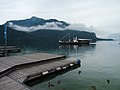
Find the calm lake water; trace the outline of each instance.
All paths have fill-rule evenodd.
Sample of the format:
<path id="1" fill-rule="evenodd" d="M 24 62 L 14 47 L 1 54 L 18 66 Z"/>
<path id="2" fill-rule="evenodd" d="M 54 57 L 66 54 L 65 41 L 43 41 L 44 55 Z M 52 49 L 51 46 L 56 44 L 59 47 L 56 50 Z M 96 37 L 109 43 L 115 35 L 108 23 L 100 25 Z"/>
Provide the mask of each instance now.
<path id="1" fill-rule="evenodd" d="M 71 70 L 67 72 L 63 72 L 62 74 L 58 73 L 55 74 L 47 77 L 42 77 L 42 79 L 38 80 L 36 84 L 35 82 L 30 83 L 31 87 L 36 90 L 95 90 L 91 88 L 91 85 L 95 85 L 97 90 L 120 90 L 120 46 L 118 42 L 112 41 L 103 41 L 99 42 L 96 42 L 96 44 L 94 44 L 86 46 L 53 46 L 49 48 L 39 48 L 41 47 L 32 50 L 34 52 L 45 52 L 55 54 L 63 54 L 67 55 L 69 61 L 69 59 L 77 60 L 75 59 L 81 59 L 81 67 Z M 49 82 L 56 85 L 55 86 L 49 88 L 48 86 L 48 82 Z M 57 83 L 59 79 L 62 82 L 58 85 Z M 111 80 L 110 81 L 110 84 L 107 83 L 107 79 Z M 77 72 L 81 71 L 81 73 L 80 74 Z M 31 52 L 31 50 L 29 51 L 26 52 Z"/>

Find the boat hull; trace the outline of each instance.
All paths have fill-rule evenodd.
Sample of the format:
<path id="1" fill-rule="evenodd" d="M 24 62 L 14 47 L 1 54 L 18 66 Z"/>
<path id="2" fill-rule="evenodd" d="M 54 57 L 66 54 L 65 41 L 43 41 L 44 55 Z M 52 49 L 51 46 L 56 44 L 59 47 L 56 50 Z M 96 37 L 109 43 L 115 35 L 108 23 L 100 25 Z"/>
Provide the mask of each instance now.
<path id="1" fill-rule="evenodd" d="M 77 45 L 86 44 L 90 44 L 90 41 L 86 41 L 82 42 L 84 41 L 75 42 L 63 41 L 62 42 L 58 42 L 62 45 Z"/>

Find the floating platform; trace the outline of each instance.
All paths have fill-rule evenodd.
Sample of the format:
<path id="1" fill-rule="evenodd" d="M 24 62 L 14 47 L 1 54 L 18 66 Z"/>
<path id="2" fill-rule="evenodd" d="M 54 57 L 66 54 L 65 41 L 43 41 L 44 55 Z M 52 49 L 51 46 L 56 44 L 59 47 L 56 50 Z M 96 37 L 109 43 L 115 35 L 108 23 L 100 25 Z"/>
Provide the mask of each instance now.
<path id="1" fill-rule="evenodd" d="M 30 80 L 46 75 L 50 73 L 51 73 L 62 70 L 66 69 L 75 65 L 78 64 L 75 60 L 66 60 L 66 56 L 62 55 L 57 55 L 42 53 L 36 53 L 34 54 L 28 54 L 19 56 L 15 56 L 5 57 L 0 58 L 0 90 L 16 90 L 17 86 L 20 90 L 30 90 L 30 88 L 23 83 L 30 81 L 28 80 Z M 7 82 L 11 82 L 11 84 L 9 83 Z M 10 87 L 12 88 L 9 88 Z"/>

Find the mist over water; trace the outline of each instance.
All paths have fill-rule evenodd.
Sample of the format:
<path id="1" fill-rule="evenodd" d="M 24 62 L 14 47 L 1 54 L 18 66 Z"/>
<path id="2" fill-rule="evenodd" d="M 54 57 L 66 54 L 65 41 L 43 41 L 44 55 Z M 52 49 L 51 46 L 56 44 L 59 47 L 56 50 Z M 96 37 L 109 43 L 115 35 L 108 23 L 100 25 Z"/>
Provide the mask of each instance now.
<path id="1" fill-rule="evenodd" d="M 90 86 L 96 86 L 96 90 L 120 90 L 120 51 L 120 47 L 119 42 L 111 41 L 102 41 L 100 42 L 96 42 L 96 44 L 80 46 L 52 46 L 47 48 L 40 48 L 39 46 L 39 51 L 37 48 L 38 51 L 33 50 L 33 52 L 43 52 L 55 54 L 63 54 L 67 55 L 68 58 L 66 59 L 71 60 L 81 59 L 82 63 L 81 62 L 81 67 L 76 68 L 67 72 L 61 73 L 63 74 L 56 73 L 54 78 L 49 78 L 50 76 L 46 77 L 48 78 L 47 81 L 45 77 L 44 77 L 38 82 L 36 83 L 32 82 L 31 86 L 36 90 L 95 90 Z M 48 88 L 48 82 L 50 82 L 56 86 Z M 57 81 L 59 80 L 62 82 L 58 85 L 57 86 Z M 110 81 L 108 85 L 107 79 L 111 80 Z M 81 73 L 80 74 L 77 72 L 81 71 Z"/>

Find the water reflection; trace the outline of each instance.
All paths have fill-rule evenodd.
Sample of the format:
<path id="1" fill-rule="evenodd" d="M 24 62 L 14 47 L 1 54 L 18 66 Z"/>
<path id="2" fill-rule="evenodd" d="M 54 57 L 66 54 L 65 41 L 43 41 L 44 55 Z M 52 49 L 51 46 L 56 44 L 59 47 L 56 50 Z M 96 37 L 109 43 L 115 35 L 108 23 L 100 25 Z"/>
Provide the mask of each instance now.
<path id="1" fill-rule="evenodd" d="M 66 45 L 52 44 L 48 44 L 42 45 L 44 44 L 38 45 L 34 45 L 34 47 L 31 43 L 31 45 L 27 46 L 29 45 L 24 46 L 24 49 L 21 49 L 24 50 L 25 49 L 25 53 L 26 54 L 31 53 L 39 53 L 40 52 L 54 54 L 60 54 L 65 55 L 69 57 L 71 55 L 75 55 L 79 53 L 80 54 L 84 54 L 88 52 L 90 52 L 94 50 L 96 46 L 96 44 L 84 45 Z M 23 52 L 24 52 L 24 51 L 23 51 L 20 53 L 24 54 Z M 23 48 L 22 46 L 21 48 Z"/>
<path id="2" fill-rule="evenodd" d="M 94 48 L 95 50 L 96 44 L 91 44 L 89 45 L 60 45 L 59 47 L 59 51 L 62 52 L 68 56 L 78 54 L 84 54 L 88 52 L 93 52 Z"/>

